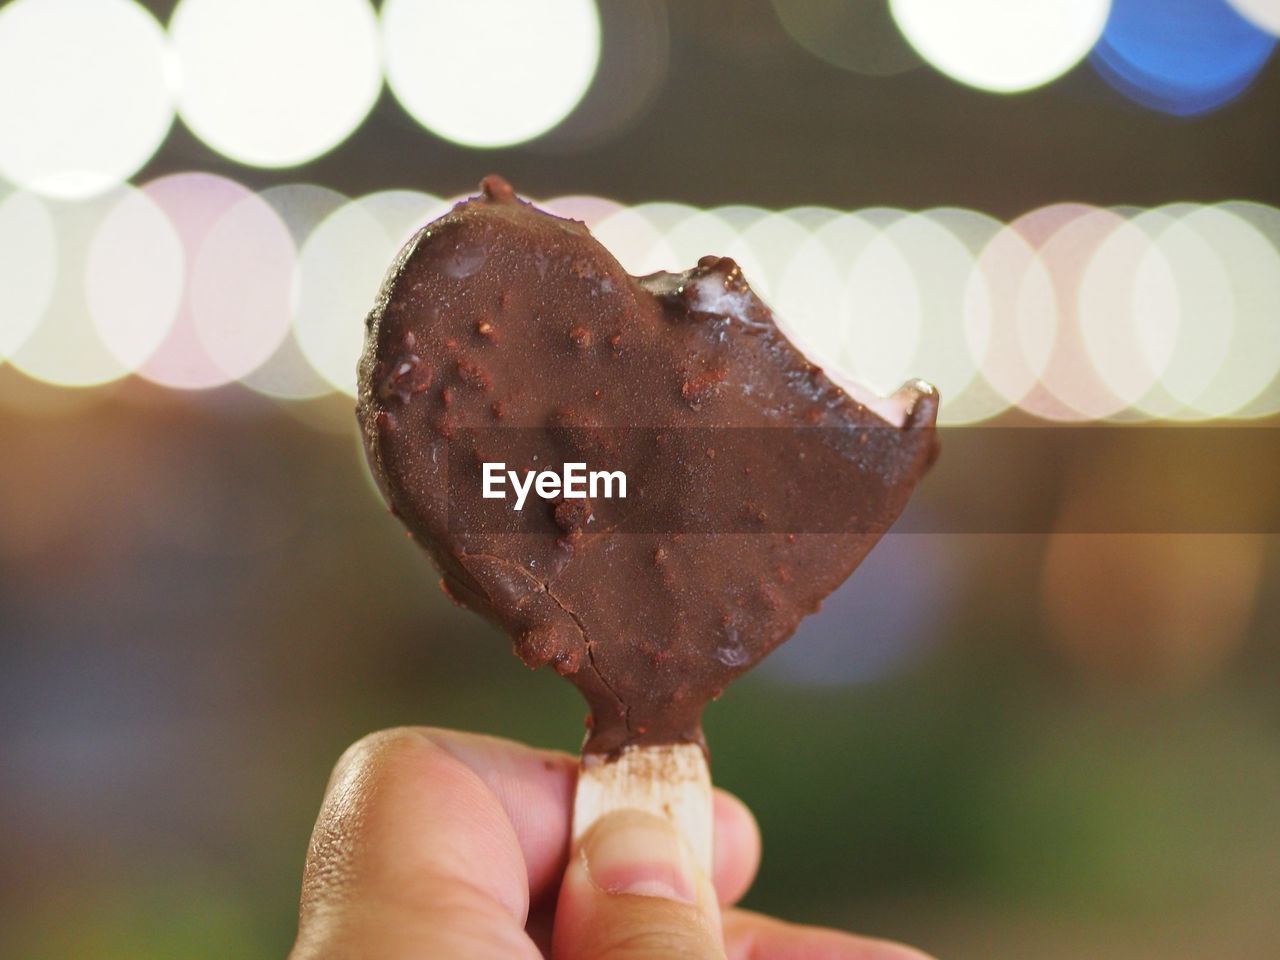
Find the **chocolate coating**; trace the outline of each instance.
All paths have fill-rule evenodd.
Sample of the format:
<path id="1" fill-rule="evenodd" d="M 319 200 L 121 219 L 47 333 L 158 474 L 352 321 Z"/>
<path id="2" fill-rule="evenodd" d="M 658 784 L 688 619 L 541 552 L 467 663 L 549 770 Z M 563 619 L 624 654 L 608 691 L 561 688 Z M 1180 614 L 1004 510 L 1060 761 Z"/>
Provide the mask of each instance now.
<path id="1" fill-rule="evenodd" d="M 611 753 L 633 743 L 703 742 L 700 721 L 705 704 L 780 643 L 848 576 L 902 509 L 916 482 L 936 456 L 937 393 L 918 381 L 903 388 L 911 409 L 898 429 L 846 395 L 790 344 L 730 259 L 707 257 L 686 274 L 632 278 L 580 223 L 556 218 L 518 199 L 504 181 L 490 176 L 476 196 L 421 230 L 399 255 L 368 319 L 357 412 L 369 458 L 387 501 L 443 573 L 442 585 L 451 597 L 503 627 L 530 668 L 549 664 L 577 685 L 591 708 L 586 752 Z M 516 534 L 461 528 L 448 519 L 472 505 L 450 500 L 447 471 L 451 439 L 464 429 L 500 426 L 547 428 L 558 424 L 663 428 L 814 426 L 874 434 L 877 441 L 857 458 L 844 459 L 821 479 L 873 521 L 861 532 L 739 534 L 590 530 L 581 500 L 554 504 L 544 533 Z M 748 469 L 760 487 L 781 489 L 789 469 L 762 446 Z"/>

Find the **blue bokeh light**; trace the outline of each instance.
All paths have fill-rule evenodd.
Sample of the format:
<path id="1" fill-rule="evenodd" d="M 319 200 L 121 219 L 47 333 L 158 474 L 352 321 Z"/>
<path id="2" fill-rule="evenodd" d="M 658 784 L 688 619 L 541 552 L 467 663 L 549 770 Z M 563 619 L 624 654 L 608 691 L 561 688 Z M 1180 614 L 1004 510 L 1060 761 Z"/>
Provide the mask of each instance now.
<path id="1" fill-rule="evenodd" d="M 1103 34 L 1088 58 L 1095 69 L 1118 92 L 1146 107 L 1177 116 L 1195 116 L 1218 109 L 1238 97 L 1248 88 L 1272 54 L 1278 40 L 1248 21 L 1224 0 L 1115 0 Z"/>

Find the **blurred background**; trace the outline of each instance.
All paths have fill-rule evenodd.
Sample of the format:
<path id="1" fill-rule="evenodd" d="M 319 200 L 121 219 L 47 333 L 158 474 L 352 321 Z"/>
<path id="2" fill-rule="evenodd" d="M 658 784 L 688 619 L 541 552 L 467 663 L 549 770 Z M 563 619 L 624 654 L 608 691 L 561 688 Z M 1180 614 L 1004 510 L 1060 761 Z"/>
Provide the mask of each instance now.
<path id="1" fill-rule="evenodd" d="M 950 449 L 912 503 L 910 531 L 892 535 L 790 643 L 707 711 L 716 779 L 756 809 L 767 841 L 751 908 L 911 941 L 944 958 L 1273 958 L 1280 938 L 1280 563 L 1275 428 L 1280 422 L 1280 2 L 1276 0 L 473 0 L 15 0 L 0 5 L 0 823 L 0 956 L 18 958 L 273 957 L 290 947 L 305 842 L 332 762 L 350 741 L 380 726 L 421 723 L 479 730 L 573 751 L 580 744 L 583 708 L 567 683 L 520 666 L 502 635 L 446 602 L 428 565 L 382 508 L 358 449 L 351 400 L 364 314 L 399 243 L 491 172 L 593 230 L 633 272 L 685 268 L 707 253 L 732 255 L 814 361 L 885 391 L 914 375 L 939 385 Z M 996 427 L 1032 428 L 1048 437 L 1105 429 L 1109 444 L 1018 463 L 965 455 L 963 437 Z M 1169 429 L 1254 438 L 1255 461 L 1223 473 L 1209 456 L 1168 461 L 1152 438 Z M 1050 520 L 994 529 L 945 522 L 1017 466 L 1009 500 Z M 1157 480 L 1168 527 L 1078 524 L 1101 501 L 1121 515 Z M 1187 503 L 1232 506 L 1230 523 L 1188 522 Z"/>

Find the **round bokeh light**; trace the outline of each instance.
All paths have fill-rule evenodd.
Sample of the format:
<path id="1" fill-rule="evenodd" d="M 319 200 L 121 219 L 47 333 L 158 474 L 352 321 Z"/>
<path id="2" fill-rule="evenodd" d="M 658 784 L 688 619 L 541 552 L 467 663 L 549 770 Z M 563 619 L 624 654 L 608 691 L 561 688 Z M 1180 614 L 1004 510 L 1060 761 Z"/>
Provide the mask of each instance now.
<path id="1" fill-rule="evenodd" d="M 598 241 L 604 245 L 629 273 L 635 276 L 641 276 L 660 271 L 676 272 L 690 267 L 693 263 L 682 263 L 668 238 L 670 230 L 676 225 L 696 214 L 697 209 L 681 204 L 657 202 L 626 207 L 600 221 L 592 231 Z"/>
<path id="2" fill-rule="evenodd" d="M 1275 49 L 1276 38 L 1248 21 L 1223 0 L 1169 0 L 1157 5 L 1143 0 L 1115 0 L 1105 29 L 1090 57 L 1091 64 L 1110 85 L 1130 99 L 1146 107 L 1177 116 L 1192 116 L 1212 111 L 1235 99 L 1249 87 Z"/>
<path id="3" fill-rule="evenodd" d="M 333 387 L 317 373 L 302 351 L 291 319 L 289 331 L 272 355 L 259 368 L 240 378 L 241 382 L 255 391 L 283 400 L 305 400 L 333 393 Z M 319 224 L 348 201 L 347 197 L 336 191 L 313 184 L 285 184 L 261 191 L 259 198 L 271 207 L 290 233 L 295 250 L 300 249 Z M 288 315 L 292 318 L 296 315 L 300 271 L 296 264 L 290 278 Z"/>
<path id="4" fill-rule="evenodd" d="M 1194 407 L 1201 415 L 1212 418 L 1229 416 L 1249 406 L 1275 378 L 1280 367 L 1280 323 L 1277 318 L 1280 301 L 1280 254 L 1264 235 L 1246 220 L 1224 207 L 1204 207 L 1188 212 L 1183 222 L 1203 240 L 1221 262 L 1229 278 L 1234 314 L 1230 337 L 1222 362 L 1215 375 L 1194 399 Z"/>
<path id="5" fill-rule="evenodd" d="M 114 356 L 128 371 L 136 371 L 153 355 L 168 334 L 177 316 L 187 275 L 181 238 L 163 209 L 146 192 L 129 189 L 109 211 L 97 229 L 89 249 L 85 283 L 88 310 L 99 337 Z"/>
<path id="6" fill-rule="evenodd" d="M 366 0 L 180 0 L 168 27 L 182 76 L 179 110 L 185 123 L 203 141 L 223 155 L 243 164 L 269 168 L 292 167 L 312 160 L 340 144 L 361 124 L 376 100 L 382 83 L 376 16 Z"/>
<path id="7" fill-rule="evenodd" d="M 53 297 L 59 265 L 59 250 L 54 221 L 44 202 L 29 193 L 19 191 L 0 197 L 0 261 L 0 360 L 14 353 L 39 325 Z"/>
<path id="8" fill-rule="evenodd" d="M 848 277 L 845 293 L 849 307 L 843 318 L 845 325 L 841 367 L 859 382 L 881 396 L 888 396 L 915 374 L 911 367 L 921 343 L 924 314 L 921 291 L 911 264 L 898 245 L 882 230 L 870 240 L 855 261 Z"/>
<path id="9" fill-rule="evenodd" d="M 1064 74 L 1085 57 L 1101 34 L 1106 23 L 1111 0 L 890 0 L 892 15 L 910 44 L 932 66 L 953 79 L 976 88 L 1009 94 L 1038 87 Z"/>
<path id="10" fill-rule="evenodd" d="M 1280 0 L 1229 0 L 1232 6 L 1256 25 L 1274 35 L 1280 35 Z"/>
<path id="11" fill-rule="evenodd" d="M 130 0 L 17 0 L 0 8 L 0 174 L 22 187 L 65 200 L 95 196 L 128 179 L 150 159 L 166 137 L 173 121 L 173 85 L 162 27 L 144 8 Z"/>
<path id="12" fill-rule="evenodd" d="M 600 18 L 594 0 L 428 0 L 386 0 L 380 14 L 388 84 L 401 104 L 418 122 L 443 138 L 468 147 L 495 148 L 529 141 L 553 128 L 576 108 L 590 86 L 599 62 L 601 46 Z"/>
<path id="13" fill-rule="evenodd" d="M 1210 243 L 1187 219 L 1199 206 L 1173 205 L 1137 213 L 1130 222 L 1150 235 L 1153 244 L 1136 272 L 1137 293 L 1146 300 L 1135 305 L 1144 312 L 1161 312 L 1161 298 L 1151 296 L 1153 266 L 1158 276 L 1160 264 L 1166 264 L 1176 290 L 1177 332 L 1167 356 L 1161 358 L 1159 380 L 1147 394 L 1133 403 L 1134 408 L 1145 415 L 1167 419 L 1200 419 L 1194 402 L 1206 391 L 1226 362 L 1234 334 L 1237 311 L 1229 270 Z"/>
<path id="14" fill-rule="evenodd" d="M 888 76 L 902 73 L 920 66 L 921 62 L 896 28 L 884 0 L 771 0 L 776 15 L 789 36 L 808 52 L 834 66 L 853 72 L 874 76 Z"/>
<path id="15" fill-rule="evenodd" d="M 1181 306 L 1173 268 L 1154 243 L 1149 231 L 1132 220 L 1120 220 L 1092 253 L 1081 274 L 1076 299 L 1078 325 L 1089 361 L 1108 389 L 1129 409 L 1150 393 L 1172 358 L 1180 323 Z"/>
<path id="16" fill-rule="evenodd" d="M 192 277 L 201 254 L 202 247 L 224 216 L 238 204 L 254 196 L 246 187 L 229 179 L 205 173 L 179 173 L 160 178 L 141 188 L 169 219 L 181 243 L 185 276 Z M 198 319 L 192 284 L 186 283 L 176 315 L 158 346 L 136 371 L 144 378 L 167 387 L 192 390 L 220 387 L 235 379 L 236 373 L 227 370 L 210 354 L 201 331 L 205 321 Z M 242 278 L 236 277 L 229 285 L 238 284 Z"/>
<path id="17" fill-rule="evenodd" d="M 51 261 L 56 265 L 57 275 L 47 306 L 36 325 L 10 358 L 13 365 L 31 378 L 54 386 L 75 388 L 96 386 L 117 380 L 131 372 L 131 367 L 121 360 L 105 341 L 93 322 L 88 305 L 86 274 L 95 236 L 106 218 L 134 188 L 123 185 L 95 198 L 71 203 L 49 203 L 46 208 L 53 225 L 57 252 Z"/>
<path id="18" fill-rule="evenodd" d="M 292 292 L 297 253 L 289 229 L 269 204 L 254 192 L 235 203 L 212 226 L 201 243 L 190 273 L 189 292 L 194 329 L 203 351 L 229 378 L 240 379 L 256 370 L 274 354 L 289 333 Z"/>
<path id="19" fill-rule="evenodd" d="M 363 347 L 364 327 L 360 320 L 372 308 L 390 262 L 418 228 L 446 212 L 450 204 L 431 195 L 409 191 L 389 191 L 358 198 L 338 208 L 318 225 L 301 249 L 294 316 L 294 333 L 300 348 L 317 373 L 337 390 L 355 396 L 357 389 L 357 364 Z"/>

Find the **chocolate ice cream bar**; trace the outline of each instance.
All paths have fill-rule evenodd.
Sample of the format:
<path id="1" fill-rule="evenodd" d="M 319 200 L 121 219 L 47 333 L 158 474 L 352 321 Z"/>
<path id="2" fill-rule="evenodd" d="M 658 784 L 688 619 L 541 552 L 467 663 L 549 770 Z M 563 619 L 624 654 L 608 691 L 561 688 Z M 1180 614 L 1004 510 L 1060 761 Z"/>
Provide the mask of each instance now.
<path id="1" fill-rule="evenodd" d="M 786 339 L 733 260 L 707 256 L 686 273 L 631 277 L 579 222 L 560 219 L 518 199 L 505 181 L 490 176 L 478 195 L 422 229 L 399 255 L 368 318 L 357 415 L 371 463 L 391 508 L 440 568 L 448 594 L 509 632 L 517 654 L 531 667 L 549 664 L 579 687 L 590 707 L 585 753 L 615 755 L 628 746 L 703 742 L 700 721 L 704 706 L 787 637 L 846 578 L 902 510 L 911 491 L 936 455 L 937 394 L 924 383 L 908 384 L 876 412 L 838 387 Z M 482 484 L 461 484 L 462 464 L 475 465 L 485 449 L 511 452 L 496 439 L 513 431 L 632 430 L 646 447 L 641 471 L 663 490 L 664 515 L 645 524 L 604 523 L 600 501 L 532 498 L 528 526 L 516 531 L 466 521 L 496 506 L 482 501 Z M 747 532 L 680 526 L 682 504 L 702 503 L 701 518 L 717 510 L 717 491 L 743 499 L 742 483 L 754 485 L 762 501 L 786 499 L 789 515 L 835 498 L 854 506 L 861 525 L 834 533 L 766 527 Z M 729 439 L 764 436 L 763 430 L 810 431 L 851 441 L 833 446 L 820 476 L 807 475 L 800 490 L 771 443 Z M 724 430 L 736 482 L 692 482 L 689 442 L 653 445 L 662 432 L 679 439 Z M 614 435 L 612 468 L 638 459 L 623 433 Z M 591 449 L 608 461 L 611 447 L 602 442 Z M 644 501 L 633 480 L 632 503 Z"/>

